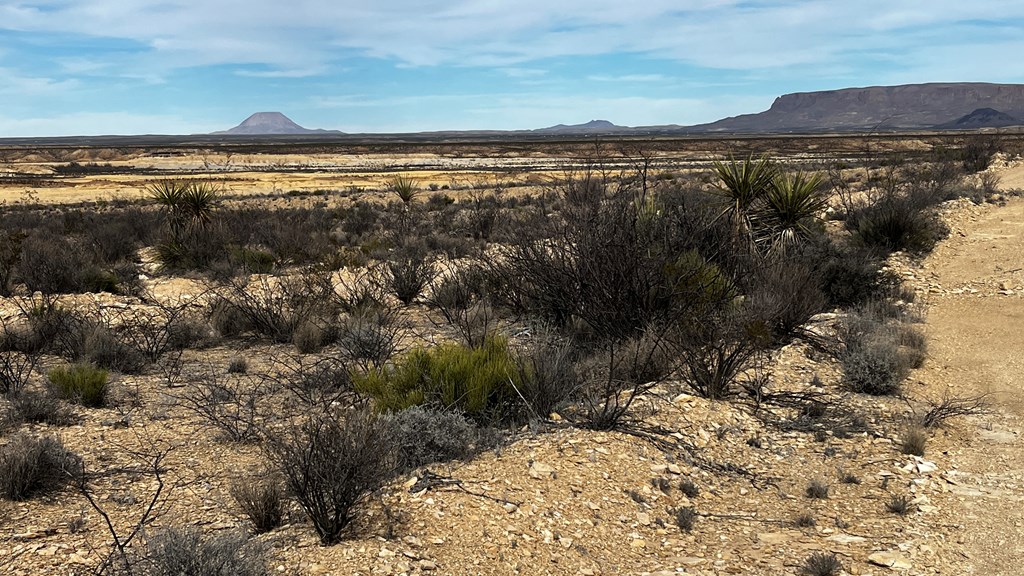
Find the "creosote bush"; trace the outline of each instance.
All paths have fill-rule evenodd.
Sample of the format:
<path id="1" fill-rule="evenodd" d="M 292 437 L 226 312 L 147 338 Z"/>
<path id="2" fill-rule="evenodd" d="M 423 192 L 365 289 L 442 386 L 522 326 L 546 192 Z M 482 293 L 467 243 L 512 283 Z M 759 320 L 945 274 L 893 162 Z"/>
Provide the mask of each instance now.
<path id="1" fill-rule="evenodd" d="M 684 532 L 691 532 L 695 525 L 698 515 L 695 509 L 691 507 L 684 507 L 676 510 L 674 514 L 675 524 Z"/>
<path id="2" fill-rule="evenodd" d="M 5 445 L 0 446 L 0 497 L 10 500 L 24 500 L 34 496 L 53 492 L 74 481 L 82 474 L 82 463 L 80 457 L 66 449 L 58 438 L 52 436 L 36 437 L 23 432 L 11 438 Z"/>
<path id="3" fill-rule="evenodd" d="M 509 416 L 521 403 L 514 389 L 521 385 L 521 377 L 515 360 L 504 337 L 494 336 L 476 349 L 451 342 L 427 349 L 415 349 L 400 359 L 391 367 L 372 369 L 365 373 L 356 375 L 353 383 L 356 390 L 374 398 L 379 408 L 389 411 L 396 411 L 427 403 L 460 411 L 479 422 L 485 423 L 499 421 Z"/>
<path id="4" fill-rule="evenodd" d="M 66 399 L 80 404 L 87 407 L 102 407 L 105 401 L 109 382 L 107 371 L 90 364 L 79 363 L 71 365 L 52 369 L 47 376 L 50 384 L 57 394 Z"/>

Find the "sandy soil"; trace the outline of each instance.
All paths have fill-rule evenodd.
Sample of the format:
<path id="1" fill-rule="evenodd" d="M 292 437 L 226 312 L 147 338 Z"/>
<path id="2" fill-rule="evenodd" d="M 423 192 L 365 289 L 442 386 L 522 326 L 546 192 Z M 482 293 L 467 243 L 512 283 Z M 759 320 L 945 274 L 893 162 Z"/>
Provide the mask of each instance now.
<path id="1" fill-rule="evenodd" d="M 963 573 L 993 576 L 1020 574 L 1024 568 L 1024 460 L 1021 436 L 1024 426 L 1024 262 L 1024 199 L 1016 198 L 1003 207 L 989 207 L 961 226 L 924 263 L 942 292 L 929 295 L 927 329 L 931 357 L 919 376 L 934 398 L 947 390 L 960 395 L 991 394 L 995 412 L 972 420 L 962 443 L 949 449 L 951 498 L 958 512 L 957 533 L 966 560 Z M 1006 174 L 1003 181 L 1011 185 L 1024 181 L 1024 169 L 1017 168 Z M 967 287 L 962 294 L 949 293 Z"/>

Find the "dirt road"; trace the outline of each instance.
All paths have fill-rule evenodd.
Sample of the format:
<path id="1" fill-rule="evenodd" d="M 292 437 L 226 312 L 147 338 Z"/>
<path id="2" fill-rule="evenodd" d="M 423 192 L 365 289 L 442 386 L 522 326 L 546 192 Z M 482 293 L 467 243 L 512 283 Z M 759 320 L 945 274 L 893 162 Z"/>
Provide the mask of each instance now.
<path id="1" fill-rule="evenodd" d="M 955 539 L 961 548 L 963 574 L 1014 575 L 1024 573 L 1024 370 L 1024 198 L 1014 198 L 1007 206 L 982 208 L 973 217 L 956 223 L 953 233 L 925 262 L 925 271 L 939 288 L 928 296 L 927 328 L 931 357 L 919 375 L 922 391 L 934 398 L 946 391 L 960 395 L 991 394 L 994 411 L 990 414 L 965 420 L 962 440 L 949 444 L 948 454 L 939 457 L 951 471 L 946 476 L 950 491 L 945 507 L 960 527 Z"/>

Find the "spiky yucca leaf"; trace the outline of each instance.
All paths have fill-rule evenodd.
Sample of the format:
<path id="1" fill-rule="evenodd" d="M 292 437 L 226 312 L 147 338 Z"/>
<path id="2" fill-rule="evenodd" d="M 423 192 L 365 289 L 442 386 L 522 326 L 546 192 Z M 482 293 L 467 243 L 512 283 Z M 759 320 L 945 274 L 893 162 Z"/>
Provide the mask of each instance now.
<path id="1" fill-rule="evenodd" d="M 809 237 L 813 231 L 812 227 L 821 211 L 826 208 L 828 201 L 827 195 L 821 192 L 825 177 L 817 173 L 808 174 L 800 172 L 790 174 L 780 173 L 776 175 L 765 197 L 764 213 L 766 226 L 767 240 L 770 244 L 770 250 L 785 252 L 788 248 Z"/>
<path id="2" fill-rule="evenodd" d="M 397 195 L 402 202 L 407 205 L 411 203 L 419 194 L 419 189 L 416 180 L 399 175 L 392 179 L 388 183 L 388 188 Z"/>
<path id="3" fill-rule="evenodd" d="M 714 170 L 720 181 L 715 185 L 720 194 L 729 200 L 731 205 L 730 210 L 741 217 L 747 217 L 749 213 L 767 194 L 778 171 L 772 161 L 767 156 L 756 159 L 752 155 L 739 162 L 734 158 L 730 158 L 728 162 L 714 161 Z"/>

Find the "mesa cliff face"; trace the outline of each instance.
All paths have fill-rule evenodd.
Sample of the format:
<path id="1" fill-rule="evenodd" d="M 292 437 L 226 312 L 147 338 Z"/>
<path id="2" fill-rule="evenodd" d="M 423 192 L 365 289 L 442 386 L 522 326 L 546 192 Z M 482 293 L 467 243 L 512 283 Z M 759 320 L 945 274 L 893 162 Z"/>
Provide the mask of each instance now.
<path id="1" fill-rule="evenodd" d="M 703 131 L 740 132 L 838 131 L 862 130 L 923 129 L 943 127 L 979 109 L 988 108 L 1013 118 L 1024 118 L 1024 85 L 1013 84 L 961 83 L 933 83 L 908 85 L 859 88 L 788 94 L 777 98 L 769 110 L 756 114 L 741 115 L 694 127 Z"/>

